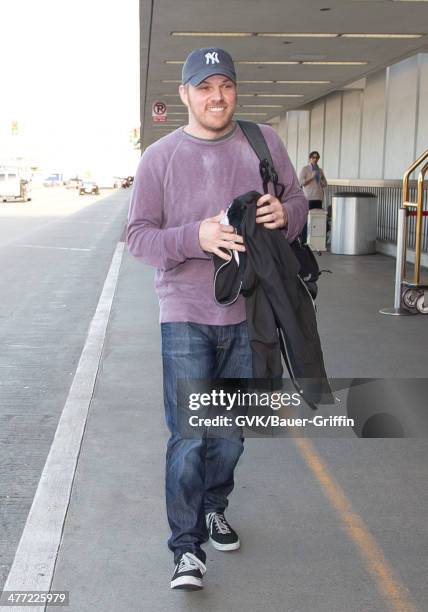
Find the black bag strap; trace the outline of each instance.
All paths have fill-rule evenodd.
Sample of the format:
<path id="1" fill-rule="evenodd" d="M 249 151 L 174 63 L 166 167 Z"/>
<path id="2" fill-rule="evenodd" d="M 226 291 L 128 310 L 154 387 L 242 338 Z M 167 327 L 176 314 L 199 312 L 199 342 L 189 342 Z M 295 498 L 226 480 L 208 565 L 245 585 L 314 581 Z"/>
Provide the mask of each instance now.
<path id="1" fill-rule="evenodd" d="M 263 183 L 264 194 L 268 193 L 268 183 L 273 182 L 275 196 L 280 200 L 285 190 L 285 186 L 278 182 L 278 175 L 275 169 L 270 151 L 260 127 L 256 123 L 247 121 L 238 120 L 237 122 L 257 156 L 260 162 L 259 167 L 260 173 Z"/>
<path id="2" fill-rule="evenodd" d="M 264 193 L 268 193 L 267 186 L 270 180 L 273 184 L 276 197 L 280 200 L 286 187 L 278 182 L 278 176 L 275 170 L 271 154 L 263 134 L 259 126 L 253 122 L 237 120 L 237 122 L 260 161 L 260 172 L 263 182 Z M 318 264 L 309 246 L 301 244 L 298 237 L 291 245 L 294 253 L 299 262 L 301 270 L 299 274 L 304 281 L 313 299 L 315 299 L 317 292 L 316 282 L 321 274 Z M 279 193 L 278 186 L 282 186 Z"/>

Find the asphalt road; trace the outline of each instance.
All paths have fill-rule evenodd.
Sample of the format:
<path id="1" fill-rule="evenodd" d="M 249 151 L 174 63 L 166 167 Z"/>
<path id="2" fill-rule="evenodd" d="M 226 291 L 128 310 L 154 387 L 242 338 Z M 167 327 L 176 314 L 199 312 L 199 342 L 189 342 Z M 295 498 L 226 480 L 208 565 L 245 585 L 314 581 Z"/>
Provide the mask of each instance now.
<path id="1" fill-rule="evenodd" d="M 79 196 L 77 192 L 60 188 L 40 188 L 34 190 L 32 202 L 0 203 L 0 467 L 0 586 L 3 585 L 33 498 L 85 339 L 89 323 L 94 313 L 112 256 L 125 226 L 130 190 L 104 191 L 98 196 Z"/>

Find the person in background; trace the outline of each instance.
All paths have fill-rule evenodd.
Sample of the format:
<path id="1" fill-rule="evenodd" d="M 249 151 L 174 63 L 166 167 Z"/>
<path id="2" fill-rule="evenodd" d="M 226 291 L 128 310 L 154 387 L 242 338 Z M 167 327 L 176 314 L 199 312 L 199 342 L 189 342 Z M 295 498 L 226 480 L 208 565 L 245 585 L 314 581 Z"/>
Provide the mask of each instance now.
<path id="1" fill-rule="evenodd" d="M 322 207 L 324 196 L 324 190 L 328 184 L 323 171 L 318 164 L 320 157 L 318 151 L 312 151 L 309 155 L 309 164 L 303 167 L 299 176 L 299 182 L 309 203 L 309 210 Z M 300 235 L 302 243 L 305 244 L 307 240 L 307 223 L 306 223 Z"/>

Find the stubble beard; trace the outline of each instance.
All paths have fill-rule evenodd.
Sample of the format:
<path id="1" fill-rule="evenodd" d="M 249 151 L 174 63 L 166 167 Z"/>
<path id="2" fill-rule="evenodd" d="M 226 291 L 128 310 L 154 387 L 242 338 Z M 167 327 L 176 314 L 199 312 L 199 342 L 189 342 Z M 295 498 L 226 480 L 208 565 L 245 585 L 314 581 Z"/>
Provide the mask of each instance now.
<path id="1" fill-rule="evenodd" d="M 221 123 L 217 123 L 213 117 L 214 121 L 207 120 L 205 116 L 201 113 L 200 117 L 195 111 L 191 103 L 189 103 L 189 109 L 194 122 L 205 130 L 216 134 L 220 133 L 224 131 L 228 128 L 232 128 L 232 118 L 235 111 L 235 107 L 234 105 L 232 112 L 229 108 L 227 115 Z M 190 112 L 189 114 L 189 121 L 190 119 Z"/>

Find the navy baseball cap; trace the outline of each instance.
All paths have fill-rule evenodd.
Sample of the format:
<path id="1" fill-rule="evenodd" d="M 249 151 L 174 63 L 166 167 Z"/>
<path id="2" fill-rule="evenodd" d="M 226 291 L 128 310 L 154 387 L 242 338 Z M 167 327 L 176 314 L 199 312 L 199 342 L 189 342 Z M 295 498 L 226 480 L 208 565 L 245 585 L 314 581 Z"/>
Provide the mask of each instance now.
<path id="1" fill-rule="evenodd" d="M 216 75 L 224 75 L 236 83 L 236 75 L 234 65 L 232 58 L 228 52 L 219 48 L 200 48 L 192 51 L 187 58 L 183 66 L 182 73 L 182 85 L 189 83 L 193 86 L 199 85 L 202 81 L 211 76 Z"/>

